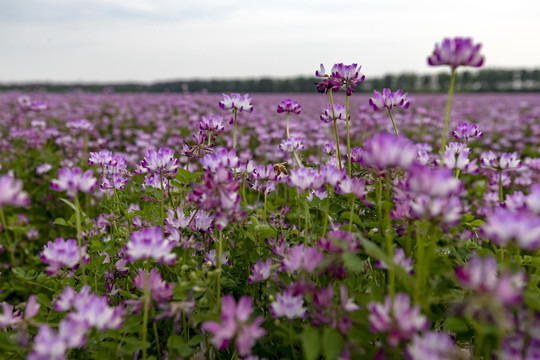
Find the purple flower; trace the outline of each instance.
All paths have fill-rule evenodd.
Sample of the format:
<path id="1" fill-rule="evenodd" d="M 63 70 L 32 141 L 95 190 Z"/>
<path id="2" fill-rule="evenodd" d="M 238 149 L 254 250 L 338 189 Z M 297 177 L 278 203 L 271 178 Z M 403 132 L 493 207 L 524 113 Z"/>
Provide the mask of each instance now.
<path id="1" fill-rule="evenodd" d="M 408 169 L 413 163 L 417 156 L 417 149 L 409 140 L 401 136 L 397 136 L 387 133 L 378 133 L 364 143 L 363 150 L 361 153 L 360 163 L 365 166 L 378 168 L 380 170 L 391 168 L 396 168 Z"/>
<path id="2" fill-rule="evenodd" d="M 290 175 L 288 181 L 289 186 L 295 186 L 299 188 L 302 193 L 306 189 L 310 189 L 319 190 L 324 185 L 325 181 L 325 174 L 320 172 L 316 169 L 304 167 L 291 170 Z"/>
<path id="3" fill-rule="evenodd" d="M 4 175 L 0 177 L 0 208 L 9 205 L 23 207 L 28 205 L 30 201 L 30 196 L 23 189 L 23 182 L 20 180 L 16 180 L 9 175 Z"/>
<path id="4" fill-rule="evenodd" d="M 250 325 L 248 322 L 252 312 L 252 299 L 245 296 L 241 297 L 237 305 L 232 295 L 228 295 L 222 298 L 221 311 L 221 322 L 209 321 L 204 322 L 202 326 L 203 330 L 211 333 L 214 335 L 211 341 L 218 350 L 222 350 L 226 349 L 231 340 L 236 336 L 235 346 L 240 356 L 246 356 L 251 354 L 251 349 L 254 345 L 257 339 L 264 335 L 267 332 L 259 326 L 265 320 L 262 316 L 256 318 Z"/>
<path id="5" fill-rule="evenodd" d="M 459 140 L 464 139 L 466 144 L 469 140 L 471 138 L 479 138 L 483 137 L 483 132 L 481 132 L 478 125 L 474 124 L 469 124 L 466 122 L 464 122 L 460 125 L 456 126 L 456 127 L 452 134 L 456 140 Z"/>
<path id="6" fill-rule="evenodd" d="M 36 173 L 39 175 L 49 172 L 52 168 L 52 165 L 48 164 L 49 163 L 45 163 L 36 167 Z"/>
<path id="7" fill-rule="evenodd" d="M 369 103 L 375 111 L 380 110 L 385 107 L 391 110 L 393 106 L 402 107 L 403 109 L 407 109 L 411 103 L 406 98 L 408 93 L 403 94 L 403 90 L 399 89 L 399 90 L 392 93 L 390 89 L 384 88 L 382 94 L 376 90 L 374 90 L 373 97 L 369 99 Z"/>
<path id="8" fill-rule="evenodd" d="M 334 104 L 334 111 L 332 111 L 332 106 L 330 103 L 327 108 L 323 108 L 323 112 L 320 116 L 320 120 L 326 123 L 332 122 L 335 115 L 336 120 L 346 120 L 346 108 L 344 105 Z M 349 121 L 350 119 L 350 114 L 349 116 Z"/>
<path id="9" fill-rule="evenodd" d="M 470 258 L 466 266 L 455 269 L 456 276 L 461 284 L 466 288 L 477 291 L 481 293 L 486 293 L 492 295 L 494 299 L 499 299 L 504 305 L 514 305 L 518 304 L 521 298 L 526 282 L 525 274 L 521 272 L 514 274 L 507 272 L 498 277 L 498 267 L 497 262 L 494 258 L 489 256 L 482 258 L 477 256 Z"/>
<path id="10" fill-rule="evenodd" d="M 72 239 L 65 240 L 62 238 L 57 238 L 54 242 L 50 241 L 44 247 L 41 253 L 40 259 L 45 263 L 50 265 L 46 268 L 50 276 L 55 273 L 63 266 L 73 269 L 80 264 L 80 258 L 79 249 L 76 240 Z M 90 259 L 89 255 L 86 252 L 86 245 L 80 249 L 81 256 L 82 255 L 83 262 L 88 263 Z"/>
<path id="11" fill-rule="evenodd" d="M 407 347 L 406 353 L 409 360 L 423 360 L 427 359 L 436 360 L 452 359 L 457 358 L 459 354 L 451 337 L 447 333 L 429 331 L 423 334 L 422 336 L 415 334 L 411 343 Z"/>
<path id="12" fill-rule="evenodd" d="M 48 110 L 49 108 L 49 104 L 45 101 L 35 100 L 31 102 L 30 107 L 30 111 L 38 112 Z"/>
<path id="13" fill-rule="evenodd" d="M 303 295 L 299 295 L 295 296 L 290 291 L 286 291 L 282 294 L 276 294 L 276 300 L 270 304 L 270 308 L 272 315 L 272 317 L 277 318 L 285 316 L 292 321 L 295 317 L 302 318 L 306 318 L 307 309 L 303 305 Z"/>
<path id="14" fill-rule="evenodd" d="M 425 166 L 417 165 L 410 169 L 410 174 L 407 183 L 407 187 L 412 193 L 417 195 L 422 194 L 432 197 L 447 198 L 454 194 L 458 194 L 462 188 L 461 182 L 455 178 L 450 170 L 446 168 L 441 169 L 437 168 L 433 169 Z"/>
<path id="15" fill-rule="evenodd" d="M 220 133 L 224 131 L 223 120 L 223 118 L 218 116 L 203 116 L 202 119 L 199 124 L 199 129 L 203 131 L 207 131 L 216 134 Z"/>
<path id="16" fill-rule="evenodd" d="M 398 292 L 392 301 L 391 295 L 386 297 L 383 304 L 374 302 L 370 302 L 367 306 L 370 312 L 369 319 L 371 332 L 388 332 L 388 343 L 393 347 L 397 346 L 401 340 L 407 340 L 418 331 L 426 329 L 429 325 L 427 318 L 420 313 L 420 306 L 411 307 L 409 295 Z"/>
<path id="17" fill-rule="evenodd" d="M 363 75 L 359 77 L 359 73 L 362 68 L 355 63 L 349 65 L 345 65 L 342 63 L 338 63 L 333 66 L 331 72 L 331 77 L 342 85 L 346 87 L 346 96 L 351 96 L 353 91 L 353 87 L 357 86 L 358 82 L 364 82 L 365 76 Z M 322 64 L 321 65 L 321 69 L 323 69 Z"/>
<path id="18" fill-rule="evenodd" d="M 67 357 L 67 353 L 68 347 L 66 339 L 64 337 L 57 334 L 46 324 L 40 326 L 38 333 L 34 339 L 33 351 L 27 357 L 28 360 L 65 360 Z"/>
<path id="19" fill-rule="evenodd" d="M 445 38 L 441 44 L 436 44 L 432 55 L 428 59 L 428 64 L 432 66 L 445 65 L 450 65 L 453 71 L 459 66 L 466 66 L 479 67 L 483 65 L 484 61 L 484 57 L 479 53 L 480 51 L 481 44 L 473 44 L 472 39 L 470 38 L 465 38 L 458 37 L 454 38 Z"/>
<path id="20" fill-rule="evenodd" d="M 211 264 L 212 266 L 216 267 L 217 265 L 217 259 L 216 250 L 212 248 L 209 252 L 205 252 L 205 257 L 204 261 Z M 229 266 L 230 262 L 226 254 L 226 253 L 223 252 L 221 258 L 221 264 Z"/>
<path id="21" fill-rule="evenodd" d="M 480 158 L 480 163 L 481 167 L 482 167 L 498 171 L 508 171 L 519 170 L 522 168 L 522 164 L 517 153 L 504 153 L 499 156 L 492 151 L 481 153 Z"/>
<path id="22" fill-rule="evenodd" d="M 312 273 L 315 269 L 322 261 L 324 257 L 322 253 L 318 249 L 314 247 L 306 247 L 302 244 L 299 244 L 290 248 L 283 260 L 282 266 L 284 271 L 296 272 L 300 270 L 304 270 L 309 273 Z"/>
<path id="23" fill-rule="evenodd" d="M 219 102 L 219 107 L 224 110 L 235 109 L 240 112 L 245 111 L 249 113 L 253 111 L 253 107 L 251 103 L 252 99 L 249 98 L 249 94 L 241 95 L 237 93 L 231 93 L 231 96 L 223 94 L 224 99 Z"/>
<path id="24" fill-rule="evenodd" d="M 267 258 L 265 262 L 259 260 L 256 264 L 251 267 L 251 273 L 248 279 L 248 283 L 254 283 L 261 282 L 266 280 L 270 277 L 272 262 L 272 258 Z"/>
<path id="25" fill-rule="evenodd" d="M 394 264 L 401 267 L 407 272 L 412 274 L 414 261 L 410 258 L 406 258 L 404 250 L 401 248 L 396 248 L 394 253 L 394 257 L 393 260 Z M 381 268 L 382 269 L 389 269 L 388 265 L 385 262 L 378 260 L 375 263 L 377 267 Z"/>
<path id="26" fill-rule="evenodd" d="M 277 113 L 281 113 L 286 112 L 290 113 L 292 112 L 298 114 L 302 113 L 301 112 L 300 108 L 302 107 L 296 101 L 289 99 L 284 99 L 286 100 L 282 100 L 280 104 L 278 104 L 277 109 Z"/>
<path id="27" fill-rule="evenodd" d="M 93 177 L 93 170 L 88 170 L 83 173 L 79 167 L 75 167 L 73 168 L 62 168 L 58 170 L 58 179 L 53 179 L 50 184 L 51 189 L 55 191 L 66 191 L 69 197 L 72 199 L 76 196 L 79 191 L 86 193 L 92 193 L 95 189 L 97 185 L 97 179 Z"/>
<path id="28" fill-rule="evenodd" d="M 462 143 L 450 142 L 446 147 L 443 162 L 444 160 L 444 166 L 450 169 L 457 169 L 462 170 L 468 173 L 475 174 L 479 172 L 478 166 L 476 164 L 477 160 L 471 161 L 469 160 L 469 156 L 471 152 L 470 148 L 466 147 L 466 144 Z"/>
<path id="29" fill-rule="evenodd" d="M 158 173 L 166 174 L 171 173 L 171 174 L 176 173 L 179 166 L 178 160 L 174 156 L 175 151 L 169 148 L 160 148 L 157 152 L 153 150 L 147 150 L 144 158 L 141 162 L 140 166 L 145 169 L 151 174 Z"/>
<path id="30" fill-rule="evenodd" d="M 173 295 L 172 289 L 174 288 L 176 284 L 170 284 L 162 280 L 161 276 L 156 268 L 152 268 L 149 273 L 148 278 L 148 290 L 150 291 L 152 299 L 157 302 L 161 303 L 172 299 Z M 136 288 L 144 292 L 145 288 L 146 274 L 144 269 L 140 269 L 138 275 L 132 280 Z"/>
<path id="31" fill-rule="evenodd" d="M 533 250 L 537 249 L 540 245 L 540 217 L 525 211 L 514 212 L 510 210 L 502 208 L 495 208 L 495 210 L 487 216 L 485 224 L 480 229 L 482 235 L 500 246 L 506 246 L 509 242 L 513 242 L 522 249 Z"/>
<path id="32" fill-rule="evenodd" d="M 286 152 L 291 152 L 291 153 L 296 150 L 300 150 L 304 149 L 303 139 L 299 137 L 291 136 L 286 139 L 282 140 L 279 146 L 279 149 Z"/>
<path id="33" fill-rule="evenodd" d="M 5 302 L 1 302 L 3 314 L 0 314 L 0 328 L 7 329 L 7 327 L 15 327 L 20 323 L 21 319 L 21 315 L 19 311 L 13 311 L 13 305 L 11 305 Z"/>
<path id="34" fill-rule="evenodd" d="M 172 265 L 176 259 L 176 254 L 171 251 L 175 247 L 175 243 L 164 239 L 162 234 L 162 230 L 160 226 L 155 226 L 150 228 L 146 228 L 131 233 L 130 239 L 126 245 L 126 253 L 129 261 L 132 262 L 136 261 L 140 259 L 146 260 L 151 258 L 161 263 Z"/>
<path id="35" fill-rule="evenodd" d="M 102 150 L 99 152 L 90 152 L 90 155 L 88 160 L 88 164 L 94 166 L 100 166 L 111 165 L 113 162 L 113 155 L 111 151 L 107 150 Z"/>
<path id="36" fill-rule="evenodd" d="M 220 147 L 215 150 L 214 153 L 208 154 L 201 158 L 200 162 L 204 169 L 208 169 L 214 172 L 220 167 L 233 168 L 238 168 L 240 164 L 239 163 L 239 159 L 237 155 L 235 149 L 228 150 L 225 148 Z"/>
<path id="37" fill-rule="evenodd" d="M 341 82 L 336 80 L 330 75 L 326 74 L 325 69 L 323 64 L 320 64 L 320 69 L 315 72 L 316 77 L 325 78 L 321 82 L 315 83 L 317 86 L 317 91 L 320 93 L 326 93 L 330 90 L 337 92 L 341 87 Z"/>

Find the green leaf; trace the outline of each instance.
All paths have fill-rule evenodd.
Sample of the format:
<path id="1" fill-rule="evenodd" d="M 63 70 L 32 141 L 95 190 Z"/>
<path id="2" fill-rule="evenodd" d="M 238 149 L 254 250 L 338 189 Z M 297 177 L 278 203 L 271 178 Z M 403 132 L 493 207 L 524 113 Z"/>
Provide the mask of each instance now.
<path id="1" fill-rule="evenodd" d="M 456 333 L 465 332 L 469 330 L 469 327 L 466 321 L 463 319 L 455 317 L 449 317 L 444 323 L 444 328 L 449 331 L 455 332 Z"/>
<path id="2" fill-rule="evenodd" d="M 344 263 L 346 269 L 353 273 L 362 273 L 364 268 L 362 260 L 357 256 L 355 254 L 349 253 L 344 253 L 342 256 Z"/>
<path id="3" fill-rule="evenodd" d="M 60 198 L 61 201 L 65 203 L 69 206 L 75 211 L 77 211 L 75 204 L 64 198 Z"/>
<path id="4" fill-rule="evenodd" d="M 255 227 L 255 229 L 257 237 L 261 238 L 262 239 L 266 239 L 276 235 L 276 230 L 272 229 L 270 226 L 266 225 L 259 225 Z"/>
<path id="5" fill-rule="evenodd" d="M 478 227 L 483 225 L 484 224 L 486 223 L 483 220 L 479 219 L 476 220 L 472 221 L 469 225 L 474 227 Z"/>
<path id="6" fill-rule="evenodd" d="M 60 225 L 63 226 L 73 227 L 73 225 L 69 224 L 65 219 L 61 218 L 57 218 L 54 220 L 54 224 Z"/>
<path id="7" fill-rule="evenodd" d="M 12 272 L 15 273 L 13 274 L 19 278 L 24 279 L 25 279 L 25 270 L 23 268 L 19 267 L 16 267 L 12 269 Z"/>
<path id="8" fill-rule="evenodd" d="M 322 343 L 322 350 L 325 360 L 333 360 L 337 359 L 340 354 L 341 354 L 344 340 L 338 330 L 331 328 L 326 328 L 323 330 Z"/>
<path id="9" fill-rule="evenodd" d="M 320 333 L 318 329 L 312 327 L 308 327 L 301 335 L 302 346 L 304 351 L 304 355 L 306 360 L 315 360 L 319 357 L 321 350 L 321 339 Z"/>

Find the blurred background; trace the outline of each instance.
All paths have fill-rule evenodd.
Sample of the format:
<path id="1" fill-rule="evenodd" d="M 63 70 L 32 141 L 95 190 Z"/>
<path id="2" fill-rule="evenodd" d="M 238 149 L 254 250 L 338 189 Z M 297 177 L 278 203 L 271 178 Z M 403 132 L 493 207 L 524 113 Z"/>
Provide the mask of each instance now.
<path id="1" fill-rule="evenodd" d="M 424 91 L 446 90 L 450 70 L 444 67 L 429 68 L 426 60 L 436 44 L 446 37 L 466 36 L 481 44 L 486 61 L 482 69 L 460 69 L 459 91 L 540 91 L 540 49 L 538 45 L 540 5 L 539 0 L 476 0 L 433 1 L 429 0 L 346 1 L 292 0 L 196 0 L 0 0 L 0 89 L 43 87 L 53 90 L 69 89 L 76 85 L 95 91 L 109 85 L 120 91 L 198 91 L 204 88 L 211 92 L 229 91 L 278 92 L 314 92 L 313 77 L 321 62 L 329 69 L 336 62 L 360 64 L 367 81 L 359 90 L 387 87 Z"/>

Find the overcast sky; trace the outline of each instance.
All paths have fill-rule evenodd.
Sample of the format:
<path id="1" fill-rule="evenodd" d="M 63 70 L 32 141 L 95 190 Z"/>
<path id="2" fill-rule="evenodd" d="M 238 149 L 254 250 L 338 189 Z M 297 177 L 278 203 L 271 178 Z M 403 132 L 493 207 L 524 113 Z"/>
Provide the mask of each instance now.
<path id="1" fill-rule="evenodd" d="M 0 0 L 0 82 L 27 81 L 134 81 L 149 82 L 161 80 L 184 79 L 284 77 L 313 74 L 322 62 L 329 68 L 337 62 L 362 64 L 365 77 L 407 71 L 431 73 L 441 70 L 427 67 L 426 59 L 436 43 L 449 36 L 469 36 L 483 44 L 482 51 L 486 58 L 485 66 L 540 68 L 540 0 L 386 0 L 382 1 L 344 0 L 46 0 Z"/>

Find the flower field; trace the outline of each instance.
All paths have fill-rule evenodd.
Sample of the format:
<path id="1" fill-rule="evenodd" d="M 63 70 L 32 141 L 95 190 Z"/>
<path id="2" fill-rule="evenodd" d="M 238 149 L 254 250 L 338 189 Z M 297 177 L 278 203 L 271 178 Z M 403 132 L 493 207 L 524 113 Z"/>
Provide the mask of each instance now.
<path id="1" fill-rule="evenodd" d="M 328 74 L 322 66 L 316 73 L 318 94 L 180 94 L 0 93 L 0 305 L 0 352 L 5 359 L 470 359 L 539 359 L 540 347 L 540 94 L 452 94 L 407 94 L 405 90 L 376 89 L 370 95 L 353 91 L 362 78 L 358 65 L 336 64 Z M 449 65 L 455 78 L 458 66 L 482 66 L 479 46 L 447 38 L 428 59 L 430 65 Z M 467 48 L 467 58 L 448 57 L 448 47 L 457 54 Z"/>

